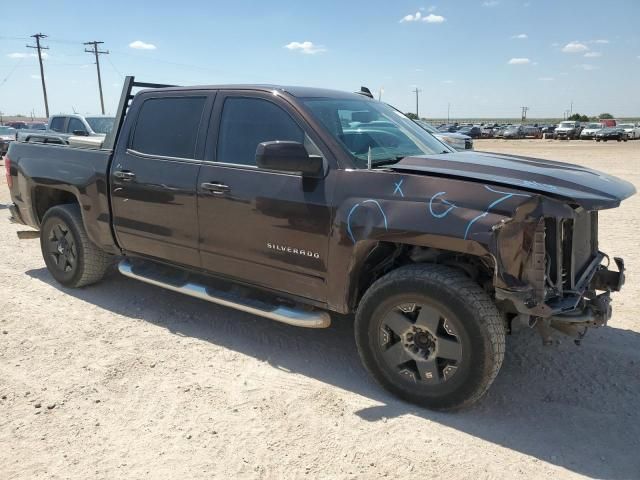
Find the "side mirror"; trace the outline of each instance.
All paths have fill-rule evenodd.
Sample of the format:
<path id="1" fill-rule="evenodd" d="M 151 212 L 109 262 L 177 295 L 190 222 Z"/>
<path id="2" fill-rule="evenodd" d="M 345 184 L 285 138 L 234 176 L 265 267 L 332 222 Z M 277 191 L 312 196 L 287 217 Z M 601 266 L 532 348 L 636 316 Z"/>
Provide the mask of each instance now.
<path id="1" fill-rule="evenodd" d="M 293 141 L 270 141 L 261 143 L 257 146 L 256 153 L 256 163 L 259 168 L 289 172 L 301 173 L 305 176 L 318 176 L 322 173 L 323 163 L 322 157 L 314 155 L 310 156 L 307 152 L 303 144 Z"/>
<path id="2" fill-rule="evenodd" d="M 85 130 L 74 130 L 73 133 L 73 135 L 78 136 L 89 136 L 89 133 Z"/>

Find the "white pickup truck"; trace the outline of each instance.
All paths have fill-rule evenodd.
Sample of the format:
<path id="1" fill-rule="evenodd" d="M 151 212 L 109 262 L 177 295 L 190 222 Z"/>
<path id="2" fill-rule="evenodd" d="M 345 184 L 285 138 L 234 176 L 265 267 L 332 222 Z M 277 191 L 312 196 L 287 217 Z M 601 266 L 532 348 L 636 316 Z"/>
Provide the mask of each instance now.
<path id="1" fill-rule="evenodd" d="M 47 126 L 47 130 L 32 130 L 18 131 L 17 139 L 21 141 L 32 142 L 60 144 L 71 144 L 78 146 L 92 148 L 98 148 L 105 136 L 111 131 L 114 123 L 114 117 L 104 116 L 85 116 L 77 114 L 58 114 L 50 117 Z"/>

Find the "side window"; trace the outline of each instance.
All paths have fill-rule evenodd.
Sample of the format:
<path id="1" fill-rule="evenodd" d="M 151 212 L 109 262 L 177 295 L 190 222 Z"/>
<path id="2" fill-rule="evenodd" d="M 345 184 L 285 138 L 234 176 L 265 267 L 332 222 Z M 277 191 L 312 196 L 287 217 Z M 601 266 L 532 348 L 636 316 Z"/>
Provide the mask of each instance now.
<path id="1" fill-rule="evenodd" d="M 221 118 L 217 151 L 217 161 L 227 163 L 246 165 L 255 165 L 255 155 L 258 144 L 262 142 L 279 140 L 303 142 L 309 151 L 308 145 L 311 141 L 305 135 L 303 131 L 287 112 L 269 101 L 256 98 L 229 97 L 225 100 Z"/>
<path id="2" fill-rule="evenodd" d="M 50 126 L 51 130 L 62 133 L 64 132 L 65 117 L 54 117 L 51 121 L 51 122 Z"/>
<path id="3" fill-rule="evenodd" d="M 207 97 L 163 97 L 144 101 L 137 119 L 134 135 L 130 145 L 133 150 L 146 154 L 180 158 L 195 159 L 196 141 L 204 107 Z"/>
<path id="4" fill-rule="evenodd" d="M 87 132 L 87 130 L 83 123 L 78 119 L 74 117 L 71 117 L 68 124 L 67 129 L 67 133 L 72 133 L 76 131 L 80 131 Z"/>

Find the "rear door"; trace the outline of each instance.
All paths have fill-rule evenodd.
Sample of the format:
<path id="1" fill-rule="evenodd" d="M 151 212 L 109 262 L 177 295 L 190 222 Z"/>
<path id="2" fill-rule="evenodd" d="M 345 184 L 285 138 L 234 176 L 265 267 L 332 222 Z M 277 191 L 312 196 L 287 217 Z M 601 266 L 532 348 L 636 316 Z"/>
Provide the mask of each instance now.
<path id="1" fill-rule="evenodd" d="M 187 266 L 199 266 L 196 183 L 203 156 L 205 133 L 211 107 L 215 93 L 208 91 L 168 92 L 156 91 L 143 95 L 138 108 L 129 114 L 134 115 L 133 126 L 126 138 L 119 141 L 116 155 L 112 163 L 111 187 L 114 228 L 119 245 L 127 251 Z"/>
<path id="2" fill-rule="evenodd" d="M 328 159 L 327 150 L 319 150 L 320 141 L 297 113 L 284 101 L 271 94 L 259 92 L 221 91 L 216 98 L 206 160 L 201 169 L 198 180 L 198 203 L 200 230 L 200 249 L 202 266 L 207 270 L 246 282 L 322 302 L 326 301 L 326 283 L 328 243 L 330 232 L 331 213 L 330 202 L 332 178 L 330 174 L 322 178 L 304 178 L 300 175 L 261 169 L 256 166 L 255 154 L 258 144 L 265 141 L 288 140 L 303 142 L 309 154 L 319 154 Z"/>

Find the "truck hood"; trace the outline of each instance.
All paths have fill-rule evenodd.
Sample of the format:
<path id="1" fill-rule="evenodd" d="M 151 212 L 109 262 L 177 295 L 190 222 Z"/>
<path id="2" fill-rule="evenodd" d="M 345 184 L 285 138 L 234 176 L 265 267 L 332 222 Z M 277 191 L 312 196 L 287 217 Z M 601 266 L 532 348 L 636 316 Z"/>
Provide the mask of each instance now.
<path id="1" fill-rule="evenodd" d="M 457 153 L 407 157 L 389 167 L 394 171 L 437 176 L 453 177 L 478 182 L 513 187 L 523 191 L 540 193 L 577 204 L 588 210 L 614 208 L 637 191 L 631 183 L 601 172 L 577 165 L 527 157 L 475 152 Z"/>

